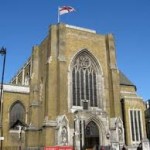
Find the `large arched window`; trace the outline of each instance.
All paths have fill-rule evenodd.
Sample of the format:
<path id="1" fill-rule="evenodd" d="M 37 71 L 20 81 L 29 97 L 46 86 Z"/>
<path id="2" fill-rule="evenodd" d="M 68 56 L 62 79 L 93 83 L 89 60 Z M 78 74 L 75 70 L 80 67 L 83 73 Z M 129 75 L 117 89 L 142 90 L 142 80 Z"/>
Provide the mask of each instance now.
<path id="1" fill-rule="evenodd" d="M 100 79 L 97 79 L 101 76 L 99 76 L 100 72 L 99 69 L 98 64 L 95 59 L 88 51 L 84 50 L 77 55 L 73 61 L 71 68 L 72 70 L 72 96 L 73 106 L 82 106 L 82 102 L 85 101 L 87 101 L 90 107 L 98 107 L 99 87 L 100 82 L 99 84 Z"/>
<path id="2" fill-rule="evenodd" d="M 25 109 L 22 103 L 18 101 L 16 102 L 11 106 L 10 113 L 10 128 L 14 128 L 15 124 L 18 122 L 23 124 L 24 122 L 25 124 Z"/>

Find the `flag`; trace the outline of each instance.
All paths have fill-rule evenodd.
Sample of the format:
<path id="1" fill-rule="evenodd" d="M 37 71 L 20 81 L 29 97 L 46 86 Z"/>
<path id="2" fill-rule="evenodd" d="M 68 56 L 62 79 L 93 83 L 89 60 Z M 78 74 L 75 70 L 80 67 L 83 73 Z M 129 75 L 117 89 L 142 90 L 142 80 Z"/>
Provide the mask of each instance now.
<path id="1" fill-rule="evenodd" d="M 61 6 L 63 7 L 59 7 L 59 15 L 61 15 L 71 12 L 75 11 L 75 9 L 73 7 L 69 6 Z"/>

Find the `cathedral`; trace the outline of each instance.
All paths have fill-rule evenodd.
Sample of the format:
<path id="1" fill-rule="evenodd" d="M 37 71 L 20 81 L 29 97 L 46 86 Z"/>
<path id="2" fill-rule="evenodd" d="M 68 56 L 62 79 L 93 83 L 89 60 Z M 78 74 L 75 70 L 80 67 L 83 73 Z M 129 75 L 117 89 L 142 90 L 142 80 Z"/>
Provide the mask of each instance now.
<path id="1" fill-rule="evenodd" d="M 135 150 L 141 144 L 144 150 L 149 150 L 149 142 L 147 141 L 145 120 L 144 113 L 146 106 L 144 100 L 136 93 L 136 85 L 131 82 L 118 67 L 116 57 L 115 41 L 112 34 L 101 35 L 94 30 L 79 27 L 61 23 L 50 26 L 47 36 L 40 44 L 33 47 L 31 56 L 17 73 L 11 80 L 9 84 L 4 84 L 3 89 L 3 95 L 1 105 L 1 122 L 0 133 L 3 138 L 0 142 L 1 149 L 6 150 L 54 150 L 58 149 L 93 150 L 91 149 L 100 150 L 102 147 L 106 150 L 120 150 L 124 146 L 130 150 Z"/>

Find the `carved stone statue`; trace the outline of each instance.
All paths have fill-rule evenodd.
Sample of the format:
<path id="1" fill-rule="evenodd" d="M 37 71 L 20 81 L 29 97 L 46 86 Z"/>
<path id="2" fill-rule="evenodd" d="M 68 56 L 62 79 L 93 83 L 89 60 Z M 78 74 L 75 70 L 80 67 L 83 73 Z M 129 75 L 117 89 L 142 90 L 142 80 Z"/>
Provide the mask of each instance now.
<path id="1" fill-rule="evenodd" d="M 62 136 L 62 142 L 65 146 L 67 142 L 67 131 L 66 127 L 63 127 L 62 130 L 61 134 Z"/>

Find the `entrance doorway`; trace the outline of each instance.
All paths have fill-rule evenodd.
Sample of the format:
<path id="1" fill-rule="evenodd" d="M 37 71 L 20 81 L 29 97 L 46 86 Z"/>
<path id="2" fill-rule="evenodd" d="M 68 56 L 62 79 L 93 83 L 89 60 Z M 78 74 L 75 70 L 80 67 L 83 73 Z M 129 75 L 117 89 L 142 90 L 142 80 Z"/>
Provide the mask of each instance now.
<path id="1" fill-rule="evenodd" d="M 88 149 L 94 148 L 97 149 L 101 146 L 100 145 L 99 140 L 100 142 L 99 137 L 99 131 L 98 127 L 94 121 L 90 121 L 92 122 L 89 122 L 85 129 L 85 148 Z"/>

